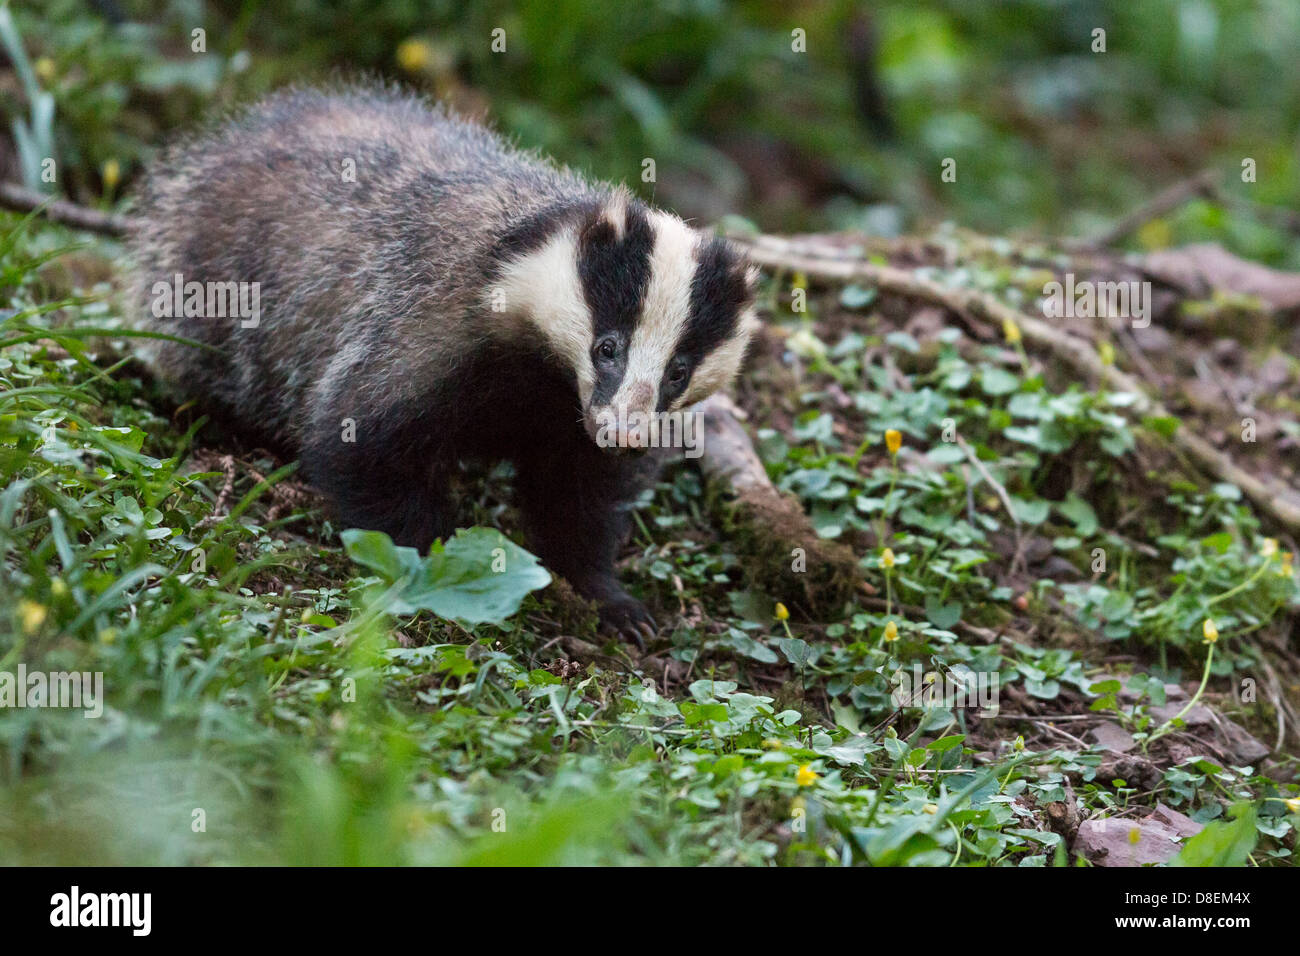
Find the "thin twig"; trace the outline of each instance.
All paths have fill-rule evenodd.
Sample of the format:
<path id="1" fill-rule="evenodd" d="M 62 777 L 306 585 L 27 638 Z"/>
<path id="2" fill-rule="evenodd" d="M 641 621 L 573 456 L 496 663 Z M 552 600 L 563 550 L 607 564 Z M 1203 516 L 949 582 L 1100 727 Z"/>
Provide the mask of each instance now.
<path id="1" fill-rule="evenodd" d="M 1091 238 L 1079 240 L 1068 240 L 1063 244 L 1066 249 L 1085 251 L 1097 251 L 1114 245 L 1148 222 L 1161 217 L 1196 197 L 1211 197 L 1215 195 L 1220 177 L 1218 169 L 1206 169 L 1187 179 L 1172 185 L 1144 204 L 1118 220 L 1105 230 Z"/>
<path id="2" fill-rule="evenodd" d="M 123 236 L 128 230 L 128 220 L 124 216 L 99 211 L 35 192 L 13 183 L 0 182 L 0 207 L 13 211 L 25 213 L 36 211 L 48 219 L 74 228 L 111 236 Z"/>

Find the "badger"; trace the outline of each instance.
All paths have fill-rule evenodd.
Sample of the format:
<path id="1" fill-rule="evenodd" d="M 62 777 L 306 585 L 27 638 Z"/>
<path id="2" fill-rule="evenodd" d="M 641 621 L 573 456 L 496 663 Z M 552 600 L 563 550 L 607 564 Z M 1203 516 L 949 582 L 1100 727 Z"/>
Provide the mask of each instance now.
<path id="1" fill-rule="evenodd" d="M 130 294 L 149 329 L 200 343 L 154 340 L 147 357 L 166 381 L 250 437 L 299 459 L 305 478 L 329 498 L 342 524 L 386 532 L 396 543 L 423 549 L 456 530 L 450 479 L 462 461 L 512 462 L 515 498 L 526 546 L 580 594 L 596 602 L 603 626 L 637 641 L 656 627 L 650 613 L 617 581 L 615 562 L 629 523 L 629 505 L 655 477 L 644 423 L 665 412 L 686 410 L 735 378 L 752 332 L 755 272 L 725 240 L 699 233 L 678 217 L 638 201 L 626 188 L 599 183 L 511 145 L 487 127 L 399 89 L 354 85 L 284 91 L 162 151 L 135 197 L 129 246 L 135 264 Z M 212 290 L 254 290 L 236 300 L 253 309 L 214 307 Z"/>

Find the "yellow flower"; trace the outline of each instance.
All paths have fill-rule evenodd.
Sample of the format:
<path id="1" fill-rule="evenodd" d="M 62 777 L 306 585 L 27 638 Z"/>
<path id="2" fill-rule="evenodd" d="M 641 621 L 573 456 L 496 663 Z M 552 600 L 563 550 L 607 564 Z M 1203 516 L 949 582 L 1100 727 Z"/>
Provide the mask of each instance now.
<path id="1" fill-rule="evenodd" d="M 890 429 L 885 432 L 885 440 L 886 446 L 891 456 L 897 455 L 901 447 L 902 441 L 902 437 L 901 432 L 895 429 Z"/>
<path id="2" fill-rule="evenodd" d="M 1267 559 L 1272 557 L 1277 554 L 1279 547 L 1277 539 L 1273 538 L 1266 538 L 1263 543 L 1260 550 L 1261 555 Z"/>
<path id="3" fill-rule="evenodd" d="M 775 606 L 775 611 L 774 613 L 777 620 L 784 621 L 789 619 L 789 611 L 783 603 L 777 602 Z"/>
<path id="4" fill-rule="evenodd" d="M 1003 330 L 1004 336 L 1009 343 L 1014 344 L 1019 343 L 1022 338 L 1022 334 L 1018 325 L 1012 317 L 1006 317 L 1003 321 Z"/>
<path id="5" fill-rule="evenodd" d="M 101 172 L 102 179 L 106 190 L 110 192 L 116 188 L 121 178 L 121 166 L 118 160 L 113 157 L 104 162 Z"/>
<path id="6" fill-rule="evenodd" d="M 414 39 L 409 39 L 402 42 L 398 47 L 396 53 L 396 59 L 400 68 L 409 73 L 418 73 L 425 69 L 431 61 L 431 51 L 429 45 L 422 40 Z"/>
<path id="7" fill-rule="evenodd" d="M 938 806 L 933 803 L 928 803 L 923 806 L 923 811 L 927 814 L 933 815 L 938 813 Z"/>
<path id="8" fill-rule="evenodd" d="M 1216 625 L 1212 618 L 1206 618 L 1203 623 L 1203 629 L 1204 643 L 1209 644 L 1215 644 L 1220 636 Z"/>
<path id="9" fill-rule="evenodd" d="M 1290 812 L 1300 814 L 1300 797 L 1286 799 L 1284 802 L 1287 808 Z"/>
<path id="10" fill-rule="evenodd" d="M 803 787 L 811 786 L 819 778 L 819 774 L 812 770 L 810 764 L 804 764 L 799 766 L 796 772 L 796 782 L 798 786 Z"/>
<path id="11" fill-rule="evenodd" d="M 30 635 L 35 634 L 45 621 L 47 614 L 47 608 L 39 603 L 24 599 L 18 605 L 21 627 L 24 633 Z"/>
<path id="12" fill-rule="evenodd" d="M 50 587 L 52 595 L 57 598 L 65 597 L 69 592 L 68 586 L 61 577 L 55 577 L 51 580 Z"/>
<path id="13" fill-rule="evenodd" d="M 886 569 L 892 569 L 895 565 L 896 560 L 895 555 L 891 548 L 886 547 L 881 554 L 880 561 L 881 566 Z"/>
<path id="14" fill-rule="evenodd" d="M 38 80 L 43 84 L 48 84 L 54 79 L 56 72 L 56 64 L 51 58 L 42 56 L 38 58 L 33 65 L 33 70 Z"/>
<path id="15" fill-rule="evenodd" d="M 1018 735 L 1015 739 L 1013 746 L 1015 751 L 1022 752 L 1025 748 L 1025 743 L 1023 735 Z"/>
<path id="16" fill-rule="evenodd" d="M 1130 844 L 1137 845 L 1141 839 L 1141 832 L 1139 828 L 1135 827 L 1129 831 L 1128 840 Z"/>
<path id="17" fill-rule="evenodd" d="M 884 641 L 891 642 L 898 640 L 899 636 L 898 629 L 895 621 L 891 619 L 886 625 L 884 631 Z"/>

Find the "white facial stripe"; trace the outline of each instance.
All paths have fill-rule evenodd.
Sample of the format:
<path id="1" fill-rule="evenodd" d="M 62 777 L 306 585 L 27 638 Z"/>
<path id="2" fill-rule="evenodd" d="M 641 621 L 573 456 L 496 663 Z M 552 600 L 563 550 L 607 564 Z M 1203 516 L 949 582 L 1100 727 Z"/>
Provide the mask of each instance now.
<path id="1" fill-rule="evenodd" d="M 617 241 L 622 242 L 627 230 L 627 212 L 630 194 L 625 187 L 619 186 L 614 191 L 604 210 L 604 218 L 610 223 L 613 228 Z"/>
<path id="2" fill-rule="evenodd" d="M 595 386 L 596 376 L 590 354 L 593 320 L 585 299 L 576 266 L 578 260 L 577 237 L 574 229 L 566 227 L 539 249 L 505 265 L 499 281 L 485 293 L 490 307 L 494 291 L 503 292 L 507 312 L 526 314 L 542 333 L 557 356 L 576 372 L 580 399 L 583 407 L 587 406 Z"/>
<path id="3" fill-rule="evenodd" d="M 641 319 L 635 330 L 629 350 L 626 370 L 619 388 L 611 404 L 616 408 L 624 404 L 632 406 L 630 399 L 643 391 L 642 386 L 649 385 L 651 396 L 648 411 L 653 411 L 657 405 L 658 389 L 689 315 L 691 283 L 696 266 L 694 255 L 698 235 L 679 219 L 663 212 L 651 211 L 649 215 L 656 239 L 651 255 L 651 272 Z"/>

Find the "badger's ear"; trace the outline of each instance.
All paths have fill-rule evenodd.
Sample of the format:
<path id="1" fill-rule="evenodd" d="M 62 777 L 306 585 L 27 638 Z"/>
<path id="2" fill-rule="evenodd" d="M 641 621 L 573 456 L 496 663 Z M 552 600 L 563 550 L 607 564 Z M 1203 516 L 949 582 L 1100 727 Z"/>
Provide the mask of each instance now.
<path id="1" fill-rule="evenodd" d="M 746 260 L 742 260 L 741 268 L 743 269 L 744 279 L 745 299 L 742 304 L 742 308 L 753 304 L 757 299 L 758 291 L 762 276 L 759 268 Z"/>

